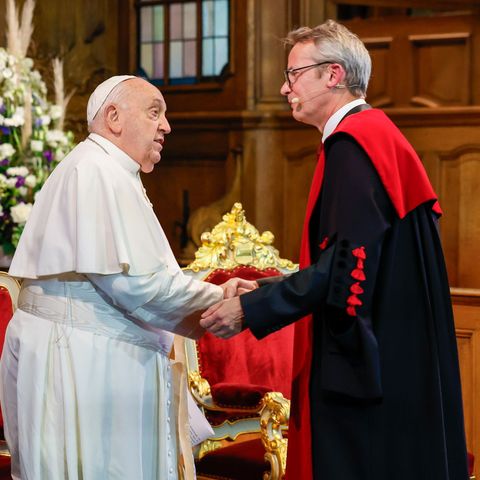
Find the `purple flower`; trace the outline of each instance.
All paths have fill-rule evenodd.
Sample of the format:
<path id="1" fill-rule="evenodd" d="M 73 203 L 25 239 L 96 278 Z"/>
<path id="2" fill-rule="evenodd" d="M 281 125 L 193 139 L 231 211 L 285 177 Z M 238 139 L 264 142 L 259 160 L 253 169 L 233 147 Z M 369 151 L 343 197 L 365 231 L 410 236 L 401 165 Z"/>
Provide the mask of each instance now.
<path id="1" fill-rule="evenodd" d="M 9 164 L 9 160 L 10 159 L 6 158 L 1 161 L 0 162 L 0 166 L 5 166 Z"/>
<path id="2" fill-rule="evenodd" d="M 40 118 L 36 118 L 34 123 L 35 127 L 37 127 L 38 128 L 42 126 L 42 120 Z"/>
<path id="3" fill-rule="evenodd" d="M 2 127 L 1 125 L 0 130 L 4 135 L 8 135 L 12 132 L 10 132 L 10 128 L 3 126 Z M 1 114 L 1 110 L 0 112 Z"/>
<path id="4" fill-rule="evenodd" d="M 3 103 L 0 107 L 0 114 L 2 114 L 6 112 L 6 107 Z"/>
<path id="5" fill-rule="evenodd" d="M 16 188 L 22 187 L 25 183 L 25 178 L 21 176 L 19 176 L 18 178 L 17 176 Z"/>
<path id="6" fill-rule="evenodd" d="M 52 151 L 48 150 L 46 150 L 43 154 L 44 158 L 46 159 L 47 163 L 51 163 L 53 159 L 53 156 Z"/>

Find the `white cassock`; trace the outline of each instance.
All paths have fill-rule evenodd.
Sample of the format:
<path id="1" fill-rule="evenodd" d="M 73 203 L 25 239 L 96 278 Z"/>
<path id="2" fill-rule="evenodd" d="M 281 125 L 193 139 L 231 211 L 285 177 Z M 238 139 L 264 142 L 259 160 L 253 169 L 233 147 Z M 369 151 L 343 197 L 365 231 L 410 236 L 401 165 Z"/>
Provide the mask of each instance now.
<path id="1" fill-rule="evenodd" d="M 17 309 L 9 325 L 0 366 L 2 407 L 7 441 L 11 450 L 13 478 L 25 480 L 165 480 L 194 475 L 184 466 L 191 463 L 191 449 L 185 445 L 186 425 L 177 418 L 183 418 L 178 399 L 186 383 L 179 378 L 180 365 L 169 359 L 173 338 L 171 332 L 183 318 L 220 300 L 223 296 L 221 287 L 197 281 L 184 275 L 177 263 L 141 183 L 138 164 L 105 138 L 92 134 L 58 165 L 39 194 L 15 254 L 9 274 L 24 279 Z M 176 468 L 180 457 L 185 459 L 183 468 Z"/>

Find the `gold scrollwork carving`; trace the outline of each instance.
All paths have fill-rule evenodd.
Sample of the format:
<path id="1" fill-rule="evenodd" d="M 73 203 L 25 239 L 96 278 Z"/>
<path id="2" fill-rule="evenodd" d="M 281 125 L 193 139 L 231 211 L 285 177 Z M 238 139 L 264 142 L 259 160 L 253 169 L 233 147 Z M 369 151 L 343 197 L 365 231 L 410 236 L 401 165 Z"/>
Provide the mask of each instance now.
<path id="1" fill-rule="evenodd" d="M 218 449 L 222 446 L 222 442 L 220 441 L 209 440 L 207 439 L 201 443 L 200 449 L 198 454 L 198 458 L 200 459 L 208 453 Z"/>
<path id="2" fill-rule="evenodd" d="M 197 393 L 199 397 L 203 398 L 211 394 L 210 386 L 207 380 L 201 377 L 200 373 L 196 370 L 190 372 L 188 382 L 189 380 L 189 386 L 191 391 Z"/>
<path id="3" fill-rule="evenodd" d="M 258 230 L 246 220 L 245 213 L 241 203 L 235 203 L 230 212 L 223 215 L 223 221 L 216 225 L 211 232 L 204 232 L 201 236 L 202 245 L 195 254 L 195 260 L 186 268 L 196 272 L 207 269 L 218 268 L 231 269 L 240 265 L 250 265 L 263 270 L 269 268 L 284 269 L 295 271 L 298 266 L 289 260 L 280 258 L 278 250 L 273 247 L 274 236 L 269 230 L 260 234 Z"/>
<path id="4" fill-rule="evenodd" d="M 264 473 L 263 480 L 280 479 L 284 478 L 286 468 L 287 450 L 288 440 L 283 438 L 282 429 L 288 425 L 290 409 L 290 402 L 279 392 L 269 392 L 264 396 L 263 401 L 264 406 L 262 411 L 261 420 L 261 426 L 262 442 L 266 451 L 265 455 L 265 459 L 271 466 L 271 471 Z"/>

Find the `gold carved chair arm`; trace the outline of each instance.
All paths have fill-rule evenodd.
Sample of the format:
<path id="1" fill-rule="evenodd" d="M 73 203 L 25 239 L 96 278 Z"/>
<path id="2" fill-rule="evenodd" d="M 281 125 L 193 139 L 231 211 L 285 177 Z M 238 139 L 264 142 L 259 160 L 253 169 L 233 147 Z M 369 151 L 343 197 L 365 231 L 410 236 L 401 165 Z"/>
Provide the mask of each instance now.
<path id="1" fill-rule="evenodd" d="M 263 480 L 283 479 L 285 475 L 288 440 L 283 437 L 283 431 L 287 429 L 289 420 L 290 410 L 290 401 L 284 398 L 282 394 L 278 392 L 268 392 L 263 399 L 263 408 L 261 416 L 261 427 L 262 441 L 266 452 L 265 459 L 271 466 L 271 471 L 264 474 Z"/>

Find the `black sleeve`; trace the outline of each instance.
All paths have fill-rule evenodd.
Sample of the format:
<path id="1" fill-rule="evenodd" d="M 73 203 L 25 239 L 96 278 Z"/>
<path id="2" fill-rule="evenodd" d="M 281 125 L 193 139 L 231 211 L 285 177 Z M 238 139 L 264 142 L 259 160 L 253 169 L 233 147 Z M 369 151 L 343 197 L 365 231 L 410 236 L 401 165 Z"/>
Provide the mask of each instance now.
<path id="1" fill-rule="evenodd" d="M 280 282 L 263 287 L 240 297 L 246 324 L 257 338 L 261 338 L 311 313 L 315 313 L 327 305 L 337 311 L 336 321 L 330 325 L 333 334 L 345 334 L 356 317 L 368 317 L 384 236 L 390 225 L 393 208 L 375 169 L 363 149 L 349 135 L 337 134 L 326 146 L 326 161 L 320 208 L 316 208 L 310 226 L 317 230 L 312 232 L 311 238 L 327 239 L 327 247 L 319 240 L 316 251 L 311 251 L 315 263 Z M 363 293 L 353 294 L 352 289 Z M 351 275 L 358 275 L 358 280 Z"/>

